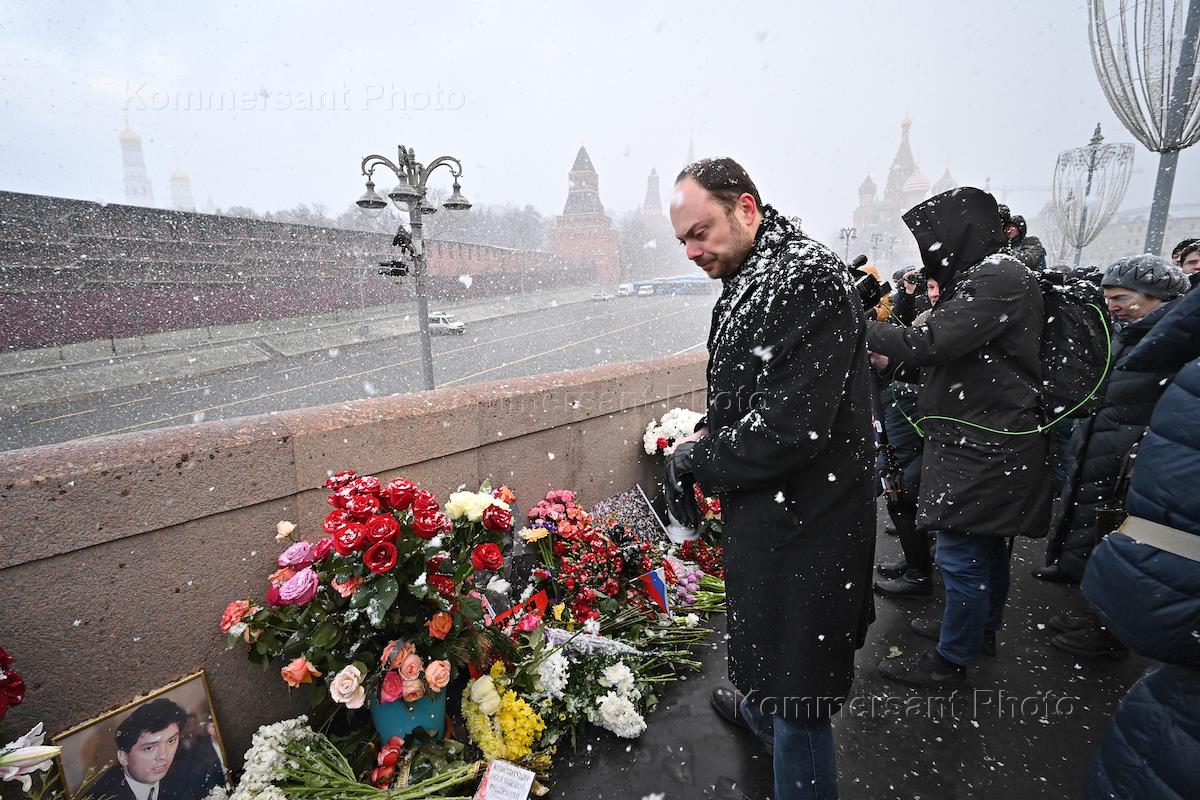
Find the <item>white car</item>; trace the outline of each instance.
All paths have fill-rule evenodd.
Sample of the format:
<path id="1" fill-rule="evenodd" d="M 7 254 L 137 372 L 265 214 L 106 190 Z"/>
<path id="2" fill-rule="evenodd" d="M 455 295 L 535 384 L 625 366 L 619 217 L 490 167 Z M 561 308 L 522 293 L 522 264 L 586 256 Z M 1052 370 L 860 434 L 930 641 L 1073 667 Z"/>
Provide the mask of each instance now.
<path id="1" fill-rule="evenodd" d="M 465 334 L 465 324 L 457 320 L 451 315 L 444 312 L 434 311 L 429 314 L 428 319 L 431 334 L 449 334 L 460 335 Z"/>
<path id="2" fill-rule="evenodd" d="M 592 301 L 604 302 L 614 300 L 615 296 L 613 294 L 602 292 L 596 293 L 591 296 Z"/>
<path id="3" fill-rule="evenodd" d="M 632 283 L 625 283 L 618 286 L 617 297 L 634 296 L 634 288 Z"/>

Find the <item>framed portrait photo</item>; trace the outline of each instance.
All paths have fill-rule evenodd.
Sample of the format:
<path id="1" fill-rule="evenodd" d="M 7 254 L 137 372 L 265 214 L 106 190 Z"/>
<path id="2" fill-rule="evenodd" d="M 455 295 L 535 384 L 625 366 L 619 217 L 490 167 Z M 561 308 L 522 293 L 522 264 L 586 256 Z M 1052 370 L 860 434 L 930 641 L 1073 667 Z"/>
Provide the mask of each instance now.
<path id="1" fill-rule="evenodd" d="M 215 786 L 228 786 L 227 758 L 218 728 L 205 675 L 202 670 L 53 737 L 52 743 L 62 748 L 59 764 L 62 786 L 71 799 L 102 798 L 109 800 L 202 800 Z"/>

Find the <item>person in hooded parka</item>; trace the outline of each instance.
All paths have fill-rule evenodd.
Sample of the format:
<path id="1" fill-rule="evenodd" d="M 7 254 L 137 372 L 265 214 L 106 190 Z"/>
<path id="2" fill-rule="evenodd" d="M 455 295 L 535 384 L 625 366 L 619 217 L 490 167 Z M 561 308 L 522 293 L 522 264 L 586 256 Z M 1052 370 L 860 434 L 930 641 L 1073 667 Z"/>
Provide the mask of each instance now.
<path id="1" fill-rule="evenodd" d="M 1045 309 L 1035 275 L 1008 252 L 995 197 L 970 186 L 935 195 L 902 215 L 918 245 L 927 277 L 939 282 L 940 300 L 923 324 L 904 328 L 868 321 L 868 348 L 893 360 L 921 368 L 923 377 L 917 424 L 926 436 L 916 524 L 936 536 L 936 561 L 944 578 L 946 601 L 941 620 L 917 619 L 912 624 L 915 633 L 938 640 L 937 647 L 919 656 L 886 660 L 878 667 L 886 678 L 917 686 L 960 686 L 981 652 L 994 653 L 1008 591 L 1012 541 L 1015 536 L 1043 537 L 1048 529 L 1051 492 L 1047 434 L 1039 432 L 1040 343 Z"/>
<path id="2" fill-rule="evenodd" d="M 693 482 L 721 500 L 728 611 L 729 678 L 746 697 L 725 690 L 714 693 L 714 706 L 728 721 L 751 728 L 774 753 L 776 800 L 837 797 L 836 762 L 830 718 L 842 706 L 852 687 L 855 651 L 862 646 L 873 612 L 871 577 L 876 525 L 869 380 L 863 311 L 845 266 L 831 250 L 804 235 L 791 221 L 762 202 L 746 171 L 729 158 L 690 164 L 678 178 L 670 211 L 673 226 L 690 259 L 724 285 L 713 311 L 709 343 L 707 416 L 702 438 L 680 444 L 668 459 L 667 491 L 672 510 L 681 521 L 695 520 Z"/>

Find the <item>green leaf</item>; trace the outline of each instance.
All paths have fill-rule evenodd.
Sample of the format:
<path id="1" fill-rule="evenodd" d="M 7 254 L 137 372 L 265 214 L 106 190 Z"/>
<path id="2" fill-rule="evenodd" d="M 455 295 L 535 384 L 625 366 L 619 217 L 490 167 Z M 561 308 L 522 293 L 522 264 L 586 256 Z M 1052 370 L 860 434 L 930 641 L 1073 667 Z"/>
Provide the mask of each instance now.
<path id="1" fill-rule="evenodd" d="M 395 602 L 399 593 L 399 587 L 396 579 L 389 575 L 382 578 L 376 582 L 375 590 L 366 605 L 367 615 L 372 625 L 376 627 L 381 627 L 387 612 Z"/>
<path id="2" fill-rule="evenodd" d="M 340 635 L 338 627 L 331 619 L 326 618 L 314 631 L 310 640 L 310 645 L 314 647 L 324 649 L 329 647 L 337 641 Z"/>
<path id="3" fill-rule="evenodd" d="M 476 598 L 467 596 L 461 599 L 459 609 L 465 619 L 471 622 L 477 622 L 483 618 L 483 608 L 481 602 Z"/>

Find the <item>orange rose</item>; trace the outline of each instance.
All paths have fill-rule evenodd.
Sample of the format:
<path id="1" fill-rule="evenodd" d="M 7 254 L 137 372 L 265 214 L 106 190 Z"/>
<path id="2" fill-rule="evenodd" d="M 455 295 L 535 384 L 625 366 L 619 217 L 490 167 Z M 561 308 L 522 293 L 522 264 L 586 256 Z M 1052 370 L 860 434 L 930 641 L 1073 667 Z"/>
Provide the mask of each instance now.
<path id="1" fill-rule="evenodd" d="M 314 677 L 321 677 L 322 673 L 303 657 L 298 657 L 281 669 L 281 676 L 290 687 L 297 688 L 303 684 L 311 684 Z"/>
<path id="2" fill-rule="evenodd" d="M 331 587 L 343 597 L 347 598 L 354 594 L 360 586 L 364 583 L 364 578 L 360 576 L 355 576 L 343 583 L 339 583 L 335 577 L 331 582 Z"/>
<path id="3" fill-rule="evenodd" d="M 445 660 L 437 660 L 431 662 L 426 666 L 425 673 L 425 679 L 428 684 L 431 691 L 436 693 L 441 691 L 448 683 L 450 679 L 451 667 L 449 661 Z"/>
<path id="4" fill-rule="evenodd" d="M 227 633 L 253 611 L 250 601 L 246 600 L 237 600 L 229 603 L 223 613 L 220 623 L 220 627 L 223 633 Z"/>
<path id="5" fill-rule="evenodd" d="M 296 570 L 290 567 L 286 567 L 279 569 L 271 575 L 268 580 L 272 586 L 280 586 L 295 576 Z"/>
<path id="6" fill-rule="evenodd" d="M 402 644 L 395 640 L 389 642 L 382 653 L 380 663 L 386 669 L 398 669 L 403 661 L 410 655 L 415 654 L 415 646 L 409 642 L 405 642 Z"/>
<path id="7" fill-rule="evenodd" d="M 405 702 L 411 703 L 421 699 L 425 692 L 422 682 L 419 679 L 410 681 L 408 680 L 403 681 L 403 692 L 402 697 Z"/>
<path id="8" fill-rule="evenodd" d="M 429 630 L 430 636 L 443 641 L 453 627 L 453 618 L 449 613 L 445 612 L 439 611 L 425 624 Z"/>
<path id="9" fill-rule="evenodd" d="M 405 657 L 399 668 L 400 675 L 406 683 L 419 679 L 423 669 L 424 665 L 420 657 L 413 653 Z"/>

